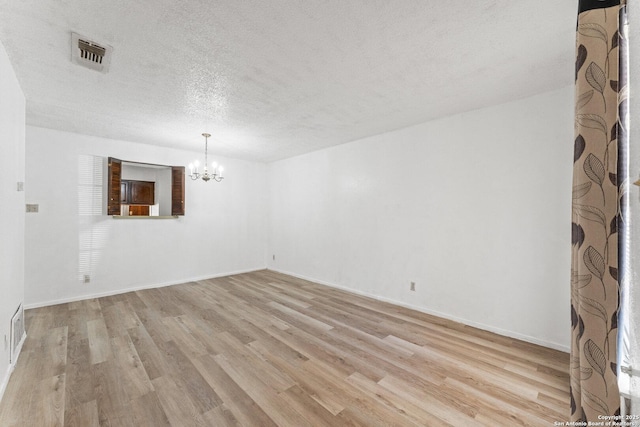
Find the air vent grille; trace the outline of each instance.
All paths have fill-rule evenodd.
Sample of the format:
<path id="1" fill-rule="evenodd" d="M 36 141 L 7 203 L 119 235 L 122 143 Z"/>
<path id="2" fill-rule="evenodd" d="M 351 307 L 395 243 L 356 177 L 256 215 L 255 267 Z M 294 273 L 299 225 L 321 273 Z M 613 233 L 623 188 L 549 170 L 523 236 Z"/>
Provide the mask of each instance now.
<path id="1" fill-rule="evenodd" d="M 72 32 L 71 44 L 72 62 L 85 67 L 104 73 L 108 72 L 111 56 L 113 50 L 111 46 L 102 43 L 98 43 L 76 33 Z"/>
<path id="2" fill-rule="evenodd" d="M 78 42 L 78 48 L 80 51 L 80 57 L 82 58 L 98 64 L 102 64 L 103 58 L 105 56 L 106 50 L 105 48 L 101 46 L 85 40 L 79 39 Z"/>
<path id="3" fill-rule="evenodd" d="M 25 334 L 24 311 L 21 303 L 18 308 L 14 314 L 11 320 L 11 333 L 10 337 L 11 339 L 10 356 L 9 354 L 11 364 L 15 364 L 15 360 L 16 361 L 25 338 Z"/>

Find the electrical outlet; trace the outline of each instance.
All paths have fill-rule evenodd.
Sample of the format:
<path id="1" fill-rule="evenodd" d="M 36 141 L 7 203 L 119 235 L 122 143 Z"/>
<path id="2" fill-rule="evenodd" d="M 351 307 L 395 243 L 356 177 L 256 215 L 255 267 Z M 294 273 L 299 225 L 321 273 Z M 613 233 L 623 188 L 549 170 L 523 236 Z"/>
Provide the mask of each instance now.
<path id="1" fill-rule="evenodd" d="M 84 275 L 83 279 L 84 283 L 90 283 L 91 280 L 90 275 Z"/>
<path id="2" fill-rule="evenodd" d="M 410 291 L 415 291 L 415 282 L 410 282 Z"/>
<path id="3" fill-rule="evenodd" d="M 39 205 L 37 204 L 26 204 L 26 212 L 29 213 L 38 213 L 39 211 Z"/>
<path id="4" fill-rule="evenodd" d="M 24 182 L 17 182 L 17 191 L 20 192 L 24 191 Z"/>

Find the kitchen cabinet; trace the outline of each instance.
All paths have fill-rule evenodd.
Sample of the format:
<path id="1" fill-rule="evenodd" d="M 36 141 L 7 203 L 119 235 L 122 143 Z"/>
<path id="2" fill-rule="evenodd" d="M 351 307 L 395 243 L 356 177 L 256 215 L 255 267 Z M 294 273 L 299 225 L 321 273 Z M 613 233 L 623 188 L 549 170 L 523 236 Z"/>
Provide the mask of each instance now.
<path id="1" fill-rule="evenodd" d="M 146 181 L 121 180 L 121 195 L 120 199 L 122 204 L 131 205 L 153 205 L 155 197 L 155 183 Z"/>

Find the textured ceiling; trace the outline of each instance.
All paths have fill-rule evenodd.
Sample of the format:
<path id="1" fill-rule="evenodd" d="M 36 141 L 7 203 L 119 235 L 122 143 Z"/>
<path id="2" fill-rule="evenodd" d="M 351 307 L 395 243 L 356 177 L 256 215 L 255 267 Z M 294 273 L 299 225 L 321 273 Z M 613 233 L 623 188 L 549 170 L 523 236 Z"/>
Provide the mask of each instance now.
<path id="1" fill-rule="evenodd" d="M 264 161 L 280 159 L 437 118 L 560 88 L 573 82 L 574 35 L 577 0 L 516 1 L 512 0 L 272 0 L 0 0 L 0 39 L 7 50 L 27 100 L 27 124 L 91 135 L 201 151 L 204 131 L 211 132 L 210 150 L 218 155 Z M 110 71 L 105 74 L 77 66 L 70 61 L 71 30 L 114 48 Z"/>

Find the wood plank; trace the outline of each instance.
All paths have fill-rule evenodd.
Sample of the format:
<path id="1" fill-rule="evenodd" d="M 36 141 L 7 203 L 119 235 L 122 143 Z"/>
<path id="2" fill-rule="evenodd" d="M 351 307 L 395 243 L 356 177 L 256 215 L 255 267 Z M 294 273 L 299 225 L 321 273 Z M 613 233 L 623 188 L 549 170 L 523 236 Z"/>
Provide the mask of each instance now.
<path id="1" fill-rule="evenodd" d="M 136 350 L 127 333 L 126 334 L 111 338 L 111 344 L 113 351 L 115 368 L 121 375 L 121 379 L 120 389 L 124 391 L 131 400 L 145 395 L 153 391 L 153 387 Z"/>
<path id="2" fill-rule="evenodd" d="M 247 393 L 261 408 L 265 413 L 279 425 L 288 426 L 311 427 L 312 425 L 304 417 L 289 406 L 285 404 L 274 389 L 261 381 L 241 366 L 237 366 L 234 360 L 233 364 L 225 355 L 221 354 L 213 357 L 214 359 L 227 374 L 239 385 L 244 389 Z"/>
<path id="3" fill-rule="evenodd" d="M 243 388 L 239 385 L 222 369 L 211 355 L 208 355 L 193 361 L 198 370 L 216 392 L 225 401 L 224 405 L 230 409 L 235 417 L 241 425 L 252 426 L 266 426 L 264 427 L 276 426 L 273 421 L 258 405 L 247 393 Z"/>
<path id="4" fill-rule="evenodd" d="M 164 377 L 169 378 L 187 394 L 200 414 L 208 411 L 220 405 L 223 402 L 217 394 L 200 374 L 191 361 L 172 340 L 165 343 L 159 343 L 158 345 L 165 357 L 171 370 L 165 373 Z"/>
<path id="5" fill-rule="evenodd" d="M 323 426 L 332 427 L 338 425 L 349 425 L 346 423 L 338 423 L 336 418 L 333 413 L 328 410 L 308 394 L 297 384 L 278 394 L 283 400 L 283 401 L 290 406 L 297 412 L 301 414 L 305 419 L 310 421 L 313 426 Z"/>
<path id="6" fill-rule="evenodd" d="M 96 427 L 100 426 L 97 404 L 96 400 L 92 400 L 84 403 L 81 403 L 71 407 L 66 408 L 64 421 L 64 425 L 68 427 Z"/>
<path id="7" fill-rule="evenodd" d="M 203 419 L 206 424 L 210 426 L 223 427 L 234 427 L 239 425 L 238 421 L 232 412 L 225 405 L 221 405 L 203 414 Z"/>
<path id="8" fill-rule="evenodd" d="M 325 331 L 329 330 L 333 328 L 333 326 L 320 321 L 310 316 L 304 314 L 294 309 L 288 307 L 276 302 L 272 301 L 268 304 L 272 307 L 285 314 L 288 318 L 297 320 L 310 328 L 321 331 Z"/>
<path id="9" fill-rule="evenodd" d="M 197 337 L 184 320 L 188 316 L 179 316 L 177 317 L 166 317 L 162 319 L 162 323 L 165 325 L 168 336 L 171 337 L 171 341 L 174 341 L 183 352 L 190 357 L 195 358 L 209 353 L 211 349 L 206 347 L 200 337 Z"/>
<path id="10" fill-rule="evenodd" d="M 98 318 L 100 319 L 92 320 L 87 322 L 87 328 L 89 347 L 89 351 L 91 364 L 98 364 L 106 361 L 112 358 L 111 345 L 110 347 L 109 336 L 105 322 L 103 318 Z"/>
<path id="11" fill-rule="evenodd" d="M 387 376 L 380 381 L 379 385 L 393 393 L 400 398 L 419 407 L 426 407 L 426 411 L 445 422 L 455 426 L 461 425 L 468 426 L 478 426 L 482 425 L 474 420 L 475 413 L 469 414 L 463 407 L 464 402 L 449 402 L 449 406 L 443 405 L 441 401 L 436 398 L 425 390 L 416 389 L 405 382 L 391 376 Z"/>
<path id="12" fill-rule="evenodd" d="M 124 335 L 128 329 L 138 326 L 141 323 L 137 316 L 131 307 L 125 302 L 119 301 L 103 309 L 102 313 L 104 317 L 108 332 L 110 337 L 115 337 L 119 335 Z"/>
<path id="13" fill-rule="evenodd" d="M 91 401 L 95 401 L 95 397 L 94 392 L 95 388 L 90 359 L 88 339 L 69 341 L 67 348 L 66 385 L 65 395 L 69 409 L 75 409 L 82 406 L 79 410 L 82 415 L 87 409 L 84 404 Z"/>
<path id="14" fill-rule="evenodd" d="M 96 398 L 99 422 L 100 425 L 121 425 L 134 427 L 133 421 L 128 415 L 131 411 L 131 402 L 123 386 L 122 374 L 117 368 L 113 360 L 107 361 L 92 365 L 91 369 L 94 377 L 94 394 Z"/>
<path id="15" fill-rule="evenodd" d="M 148 393 L 133 400 L 131 405 L 133 414 L 132 414 L 136 425 L 141 426 L 147 425 L 156 427 L 171 426 L 169 420 L 155 391 Z"/>
<path id="16" fill-rule="evenodd" d="M 152 381 L 157 394 L 163 409 L 169 421 L 172 426 L 188 425 L 197 426 L 206 426 L 201 413 L 185 392 L 179 388 L 177 384 L 170 379 L 163 377 L 159 377 Z"/>
<path id="17" fill-rule="evenodd" d="M 157 346 L 152 338 L 149 334 L 147 329 L 141 326 L 136 327 L 128 330 L 129 336 L 144 367 L 148 378 L 152 380 L 161 376 L 169 370 L 168 363 L 164 356 Z"/>

